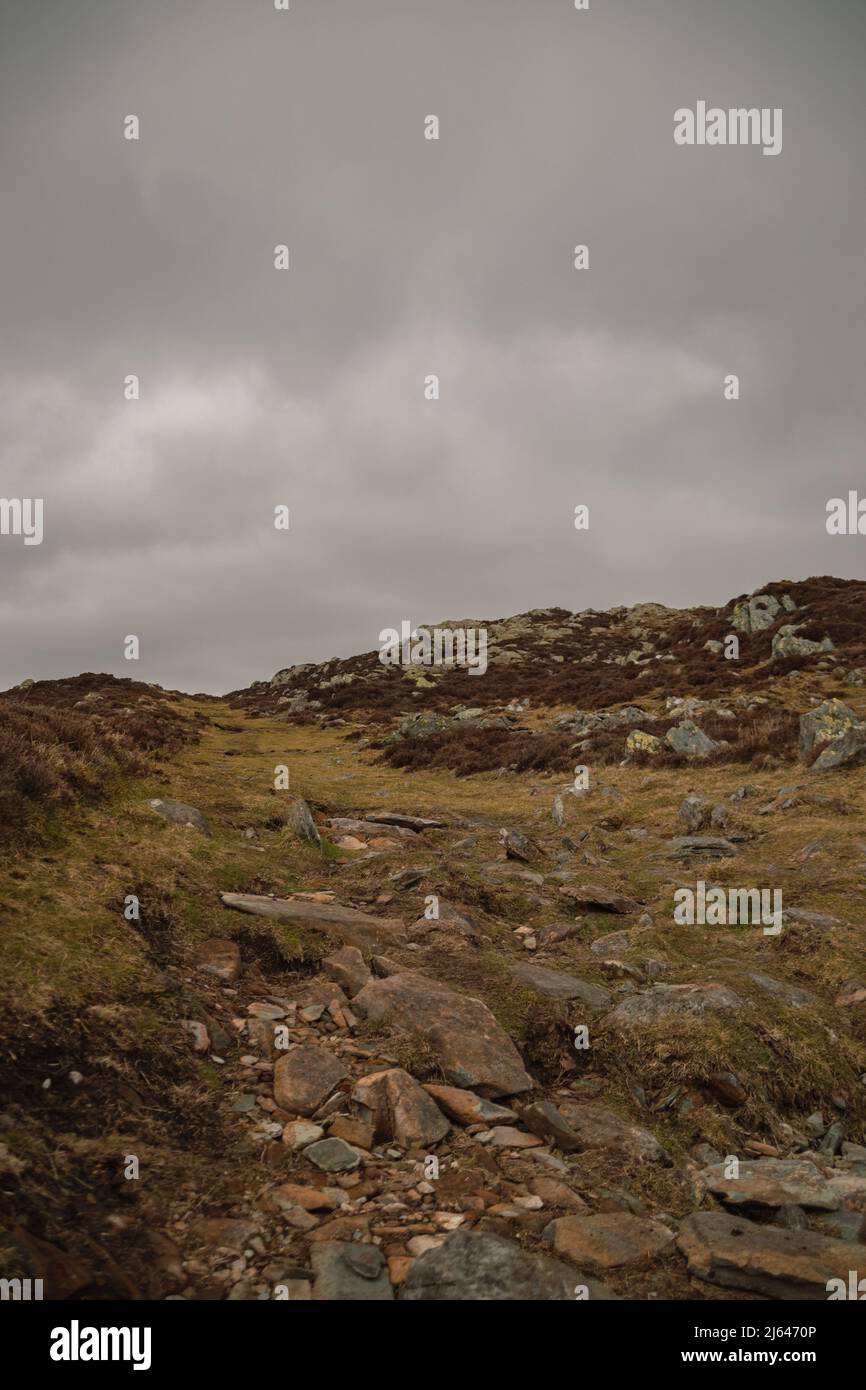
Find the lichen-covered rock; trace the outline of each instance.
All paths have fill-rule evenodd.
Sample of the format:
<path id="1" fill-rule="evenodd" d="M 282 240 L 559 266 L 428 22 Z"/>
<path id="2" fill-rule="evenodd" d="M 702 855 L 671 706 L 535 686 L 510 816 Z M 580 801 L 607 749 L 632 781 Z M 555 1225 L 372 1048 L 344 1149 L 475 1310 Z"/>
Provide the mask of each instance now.
<path id="1" fill-rule="evenodd" d="M 772 658 L 795 657 L 809 656 L 821 652 L 833 651 L 835 646 L 828 635 L 818 642 L 796 636 L 798 625 L 786 624 L 779 629 L 772 639 Z"/>
<path id="2" fill-rule="evenodd" d="M 866 725 L 859 720 L 855 712 L 841 700 L 832 698 L 800 717 L 800 754 L 803 761 L 809 762 L 818 749 L 818 755 L 811 764 L 813 771 L 827 771 L 847 763 L 858 762 L 866 756 Z"/>
<path id="3" fill-rule="evenodd" d="M 771 594 L 758 594 L 736 604 L 733 611 L 732 624 L 735 630 L 749 634 L 768 629 L 775 622 L 781 607 L 779 600 Z"/>
<path id="4" fill-rule="evenodd" d="M 638 754 L 656 755 L 663 751 L 664 744 L 662 739 L 642 730 L 636 729 L 629 732 L 625 745 L 625 754 L 631 756 Z"/>

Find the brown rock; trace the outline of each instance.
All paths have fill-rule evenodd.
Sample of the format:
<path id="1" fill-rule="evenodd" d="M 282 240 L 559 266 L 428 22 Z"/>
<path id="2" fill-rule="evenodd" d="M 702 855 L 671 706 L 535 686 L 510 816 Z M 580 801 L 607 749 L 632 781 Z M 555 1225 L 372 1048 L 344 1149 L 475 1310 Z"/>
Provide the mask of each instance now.
<path id="1" fill-rule="evenodd" d="M 508 1108 L 482 1098 L 471 1091 L 453 1087 L 430 1083 L 425 1083 L 423 1088 L 450 1118 L 463 1125 L 484 1124 L 517 1119 L 516 1113 Z"/>
<path id="2" fill-rule="evenodd" d="M 239 946 L 231 940 L 220 938 L 211 938 L 204 942 L 199 949 L 199 970 L 211 974 L 228 983 L 234 982 L 240 973 L 241 965 L 241 958 Z"/>
<path id="3" fill-rule="evenodd" d="M 623 1212 L 589 1215 L 572 1215 L 559 1218 L 550 1223 L 544 1233 L 554 1250 L 582 1267 L 593 1270 L 605 1270 L 626 1266 L 643 1265 L 673 1245 L 675 1233 L 659 1222 Z"/>
<path id="4" fill-rule="evenodd" d="M 19 1225 L 12 1230 L 11 1239 L 23 1258 L 32 1278 L 42 1280 L 44 1297 L 53 1301 L 66 1300 L 91 1283 L 93 1275 L 88 1265 L 54 1245 L 34 1235 Z"/>
<path id="5" fill-rule="evenodd" d="M 323 968 L 327 969 L 330 976 L 340 984 L 350 998 L 356 994 L 369 982 L 371 975 L 360 950 L 353 946 L 344 946 L 338 951 L 326 957 L 323 962 Z"/>
<path id="6" fill-rule="evenodd" d="M 482 1002 L 457 993 L 441 983 L 411 972 L 405 972 L 369 983 L 354 999 L 356 1010 L 372 1021 L 388 1020 L 395 1026 L 422 1037 L 433 1047 L 447 1079 L 456 1085 L 472 1089 L 487 1097 L 507 1096 L 531 1089 L 535 1085 L 526 1072 L 516 1048 L 494 1017 Z"/>
<path id="7" fill-rule="evenodd" d="M 524 1148 L 536 1147 L 543 1143 L 541 1139 L 534 1135 L 526 1133 L 512 1126 L 496 1126 L 491 1129 L 489 1142 L 493 1147 Z"/>
<path id="8" fill-rule="evenodd" d="M 321 1188 L 285 1183 L 274 1188 L 268 1195 L 269 1203 L 281 1210 L 292 1207 L 300 1207 L 307 1211 L 332 1211 L 344 1205 L 348 1199 L 340 1188 Z"/>
<path id="9" fill-rule="evenodd" d="M 417 1081 L 402 1068 L 393 1068 L 363 1077 L 354 1087 L 353 1100 L 371 1112 L 373 1129 L 376 1137 L 382 1139 L 392 1139 L 404 1147 L 428 1147 L 442 1140 L 451 1128 L 448 1121 L 434 1101 Z"/>
<path id="10" fill-rule="evenodd" d="M 341 1138 L 351 1145 L 367 1150 L 371 1149 L 375 1141 L 374 1129 L 372 1125 L 361 1120 L 344 1116 L 340 1116 L 331 1124 L 328 1132 L 331 1137 Z"/>
<path id="11" fill-rule="evenodd" d="M 274 1098 L 278 1106 L 292 1114 L 310 1116 L 329 1097 L 339 1083 L 349 1075 L 341 1062 L 322 1048 L 311 1046 L 300 1046 L 278 1059 L 274 1067 Z"/>
<path id="12" fill-rule="evenodd" d="M 837 1008 L 847 1008 L 863 1002 L 866 998 L 866 984 L 856 980 L 850 980 L 843 984 L 834 1001 Z"/>
<path id="13" fill-rule="evenodd" d="M 556 1107 L 550 1101 L 539 1101 L 520 1110 L 520 1119 L 532 1133 L 543 1139 L 551 1140 L 556 1146 L 566 1152 L 578 1150 L 584 1146 L 581 1140 Z"/>

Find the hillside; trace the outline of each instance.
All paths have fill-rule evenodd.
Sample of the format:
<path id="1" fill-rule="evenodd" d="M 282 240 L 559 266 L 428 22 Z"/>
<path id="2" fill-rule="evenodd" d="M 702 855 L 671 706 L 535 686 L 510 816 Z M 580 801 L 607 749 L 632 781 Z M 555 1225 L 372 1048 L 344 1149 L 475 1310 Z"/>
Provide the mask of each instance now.
<path id="1" fill-rule="evenodd" d="M 603 613 L 555 610 L 438 626 L 488 629 L 488 667 L 483 677 L 429 666 L 385 667 L 376 654 L 292 668 L 218 701 L 95 674 L 22 686 L 0 696 L 0 763 L 5 851 L 0 872 L 2 1083 L 0 1276 L 44 1277 L 49 1298 L 321 1299 L 826 1298 L 827 1279 L 846 1276 L 866 1231 L 866 835 L 866 583 L 823 578 L 772 584 L 717 611 L 642 605 Z M 732 921 L 729 890 L 781 894 L 778 920 Z M 685 889 L 701 901 L 721 888 L 728 920 L 684 921 L 675 914 Z M 738 660 L 723 656 L 730 633 L 739 637 Z"/>

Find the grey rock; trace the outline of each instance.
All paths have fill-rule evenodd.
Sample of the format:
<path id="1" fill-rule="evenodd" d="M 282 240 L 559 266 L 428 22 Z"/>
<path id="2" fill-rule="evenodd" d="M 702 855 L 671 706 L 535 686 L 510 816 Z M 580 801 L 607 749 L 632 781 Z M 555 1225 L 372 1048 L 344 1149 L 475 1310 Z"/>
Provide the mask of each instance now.
<path id="1" fill-rule="evenodd" d="M 624 1119 L 608 1108 L 594 1103 L 567 1099 L 560 1101 L 557 1109 L 580 1143 L 581 1148 L 609 1150 L 618 1154 L 624 1153 L 641 1161 L 647 1161 L 669 1166 L 672 1158 L 654 1135 L 644 1128 Z"/>
<path id="2" fill-rule="evenodd" d="M 303 799 L 299 798 L 292 803 L 288 818 L 289 824 L 299 838 L 307 841 L 317 847 L 321 845 L 321 838 L 308 803 Z"/>
<path id="3" fill-rule="evenodd" d="M 312 1298 L 321 1301 L 394 1301 L 394 1293 L 379 1247 L 365 1244 L 321 1241 L 311 1243 L 310 1251 L 314 1280 Z"/>
<path id="4" fill-rule="evenodd" d="M 316 928 L 346 943 L 367 951 L 405 940 L 405 930 L 401 921 L 379 918 L 334 903 L 324 904 L 295 899 L 281 899 L 249 894 L 221 893 L 221 900 L 226 907 L 236 910 L 294 924 Z"/>
<path id="5" fill-rule="evenodd" d="M 729 987 L 720 983 L 713 982 L 704 984 L 659 984 L 642 993 L 627 996 L 608 1016 L 605 1024 L 615 1029 L 626 1029 L 654 1024 L 667 1017 L 684 1014 L 700 1015 L 708 1011 L 732 1011 L 742 1008 L 744 1001 Z"/>
<path id="6" fill-rule="evenodd" d="M 779 600 L 772 594 L 757 594 L 735 605 L 732 617 L 732 625 L 736 631 L 750 634 L 765 630 L 773 626 L 781 607 Z"/>
<path id="7" fill-rule="evenodd" d="M 816 653 L 834 650 L 834 645 L 829 636 L 825 636 L 820 642 L 800 638 L 795 635 L 800 625 L 785 624 L 773 635 L 771 651 L 772 659 L 792 657 L 809 656 Z"/>
<path id="8" fill-rule="evenodd" d="M 360 1165 L 362 1155 L 357 1150 L 340 1138 L 330 1137 L 316 1142 L 304 1150 L 304 1158 L 308 1159 L 324 1172 L 333 1173 L 352 1171 Z"/>
<path id="9" fill-rule="evenodd" d="M 667 842 L 676 857 L 701 857 L 716 858 L 731 857 L 737 854 L 737 848 L 731 841 L 721 837 L 692 835 L 688 836 L 675 837 Z"/>
<path id="10" fill-rule="evenodd" d="M 400 827 L 418 833 L 428 829 L 438 829 L 445 828 L 445 822 L 439 819 L 410 815 L 404 813 L 381 811 L 365 812 L 364 820 L 369 823 L 374 823 L 391 827 Z"/>
<path id="11" fill-rule="evenodd" d="M 704 797 L 691 792 L 683 801 L 678 809 L 677 816 L 690 834 L 694 835 L 709 824 L 712 809 L 710 804 Z"/>
<path id="12" fill-rule="evenodd" d="M 169 799 L 153 798 L 148 803 L 149 807 L 158 815 L 171 822 L 185 826 L 192 826 L 208 836 L 212 836 L 212 831 L 209 823 L 204 814 L 195 808 L 178 801 Z"/>
<path id="13" fill-rule="evenodd" d="M 525 1251 L 514 1241 L 490 1233 L 458 1230 L 445 1239 L 441 1246 L 427 1251 L 413 1262 L 400 1293 L 400 1301 L 574 1301 L 576 1285 L 586 1285 L 590 1299 L 610 1300 L 616 1297 L 602 1282 L 587 1278 L 559 1260 Z"/>
<path id="14" fill-rule="evenodd" d="M 691 720 L 684 720 L 678 725 L 669 730 L 664 737 L 664 741 L 671 750 L 686 757 L 705 758 L 721 750 L 726 745 L 710 738 Z"/>
<path id="15" fill-rule="evenodd" d="M 847 1288 L 852 1254 L 850 1244 L 807 1231 L 789 1231 L 751 1222 L 742 1217 L 708 1211 L 694 1213 L 681 1223 L 677 1244 L 687 1259 L 690 1274 L 722 1287 L 742 1289 L 776 1299 L 791 1300 L 828 1300 L 828 1281 L 840 1278 Z"/>
<path id="16" fill-rule="evenodd" d="M 521 962 L 511 966 L 511 974 L 518 983 L 548 998 L 565 1001 L 578 1000 L 591 1011 L 603 1009 L 609 1004 L 613 996 L 609 990 L 596 984 L 581 980 L 572 975 L 529 962 Z"/>

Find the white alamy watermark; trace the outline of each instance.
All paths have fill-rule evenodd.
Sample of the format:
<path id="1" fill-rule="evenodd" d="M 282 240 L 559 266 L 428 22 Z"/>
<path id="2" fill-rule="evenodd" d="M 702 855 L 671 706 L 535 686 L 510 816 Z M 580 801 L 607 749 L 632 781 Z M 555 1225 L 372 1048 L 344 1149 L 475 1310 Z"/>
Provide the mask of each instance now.
<path id="1" fill-rule="evenodd" d="M 782 108 L 734 108 L 726 110 L 718 107 L 708 107 L 706 101 L 698 100 L 695 110 L 681 107 L 674 112 L 674 140 L 677 145 L 761 145 L 763 155 L 778 155 L 782 149 Z"/>
<path id="2" fill-rule="evenodd" d="M 0 1301 L 41 1301 L 44 1296 L 44 1281 L 40 1279 L 32 1279 L 28 1277 L 24 1279 L 19 1278 L 7 1279 L 0 1279 Z"/>
<path id="3" fill-rule="evenodd" d="M 866 1301 L 866 1278 L 860 1279 L 858 1271 L 849 1270 L 847 1287 L 843 1278 L 838 1277 L 829 1279 L 825 1286 L 828 1293 L 828 1301 L 846 1300 L 859 1301 Z"/>
<path id="4" fill-rule="evenodd" d="M 830 536 L 866 534 L 866 497 L 859 500 L 857 490 L 849 490 L 847 500 L 840 498 L 829 499 L 826 504 L 826 530 Z"/>
<path id="5" fill-rule="evenodd" d="M 109 1327 L 81 1326 L 78 1320 L 73 1319 L 69 1327 L 57 1326 L 51 1332 L 50 1358 L 55 1361 L 132 1361 L 134 1371 L 149 1369 L 151 1364 L 151 1327 Z"/>
<path id="6" fill-rule="evenodd" d="M 40 545 L 43 539 L 43 498 L 0 498 L 0 536 L 14 535 L 23 536 L 25 545 Z"/>
<path id="7" fill-rule="evenodd" d="M 400 629 L 383 629 L 379 634 L 379 660 L 385 665 L 466 666 L 472 675 L 483 675 L 487 668 L 487 630 L 482 628 L 413 628 L 408 620 L 403 620 Z"/>
<path id="8" fill-rule="evenodd" d="M 673 919 L 679 925 L 763 925 L 765 935 L 778 935 L 782 929 L 782 893 L 781 889 L 707 888 L 705 881 L 697 881 L 695 888 L 680 888 L 674 892 L 675 905 Z"/>

